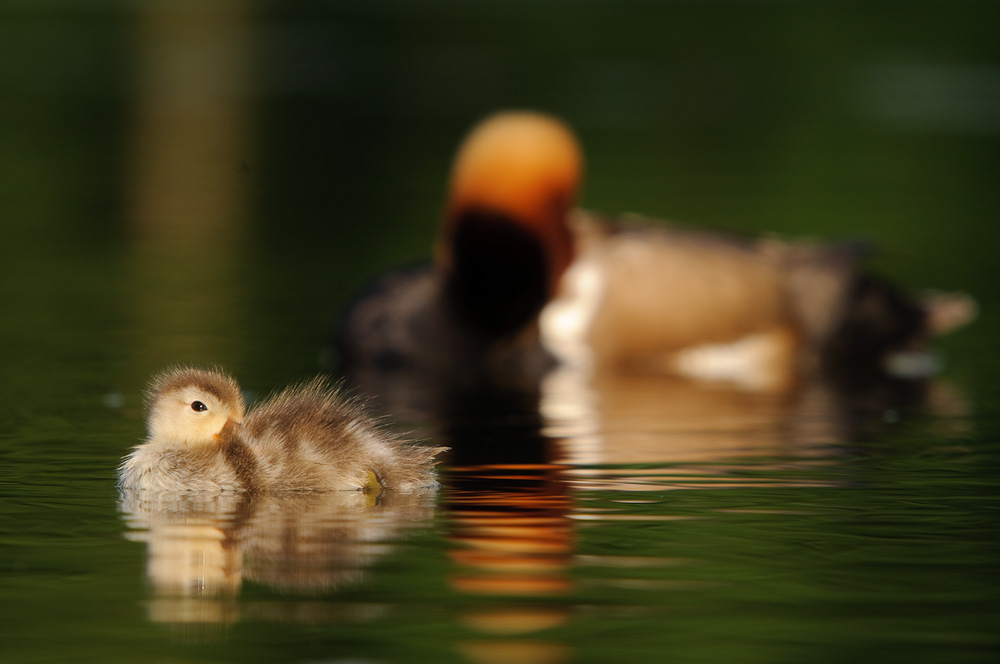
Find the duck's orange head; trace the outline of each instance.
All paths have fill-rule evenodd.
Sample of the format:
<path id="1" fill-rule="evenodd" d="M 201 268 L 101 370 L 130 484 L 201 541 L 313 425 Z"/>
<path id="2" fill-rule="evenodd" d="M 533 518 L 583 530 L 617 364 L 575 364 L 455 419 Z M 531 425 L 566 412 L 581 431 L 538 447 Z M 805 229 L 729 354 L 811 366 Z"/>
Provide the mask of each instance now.
<path id="1" fill-rule="evenodd" d="M 468 291 L 466 299 L 482 302 L 492 300 L 492 311 L 508 310 L 510 320 L 500 326 L 531 318 L 555 291 L 561 276 L 573 258 L 573 243 L 566 217 L 576 201 L 582 175 L 583 157 L 578 141 L 565 125 L 551 116 L 530 112 L 506 112 L 489 117 L 472 130 L 459 149 L 453 168 L 444 219 L 436 250 L 437 263 L 461 289 Z"/>

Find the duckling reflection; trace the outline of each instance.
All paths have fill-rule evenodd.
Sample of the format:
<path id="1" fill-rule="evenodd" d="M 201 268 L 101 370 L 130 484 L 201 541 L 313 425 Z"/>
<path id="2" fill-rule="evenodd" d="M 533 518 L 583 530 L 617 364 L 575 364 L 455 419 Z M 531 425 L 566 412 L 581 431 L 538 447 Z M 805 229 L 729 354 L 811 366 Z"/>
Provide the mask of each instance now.
<path id="1" fill-rule="evenodd" d="M 120 508 L 130 529 L 126 538 L 147 543 L 147 578 L 155 598 L 150 607 L 150 619 L 159 622 L 229 622 L 243 618 L 250 607 L 234 602 L 244 582 L 258 583 L 283 593 L 314 595 L 361 583 L 375 561 L 392 550 L 392 543 L 425 526 L 433 516 L 433 494 L 385 492 L 377 497 L 355 492 L 337 492 L 259 495 L 246 493 L 152 492 L 126 489 L 121 492 Z M 310 620 L 312 610 L 322 610 L 311 603 L 303 605 L 297 615 Z"/>

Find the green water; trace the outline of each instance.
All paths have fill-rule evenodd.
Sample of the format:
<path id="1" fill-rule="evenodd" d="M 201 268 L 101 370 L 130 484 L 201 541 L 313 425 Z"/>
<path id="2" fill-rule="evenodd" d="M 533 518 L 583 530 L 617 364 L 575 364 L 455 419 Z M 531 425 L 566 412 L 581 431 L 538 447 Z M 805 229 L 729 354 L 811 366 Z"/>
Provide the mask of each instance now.
<path id="1" fill-rule="evenodd" d="M 1000 214 L 1000 13 L 987 2 L 351 3 L 135 3 L 9 3 L 0 14 L 0 661 L 361 661 L 556 662 L 995 661 L 1000 645 L 1000 539 L 998 528 L 1000 445 L 996 224 Z M 407 413 L 408 426 L 458 448 L 444 468 L 442 493 L 429 502 L 364 504 L 245 503 L 177 507 L 120 503 L 113 485 L 115 465 L 143 435 L 141 392 L 150 375 L 175 362 L 221 364 L 259 394 L 319 371 L 337 310 L 357 287 L 385 268 L 427 257 L 452 150 L 468 126 L 493 109 L 535 107 L 566 117 L 588 152 L 585 204 L 747 232 L 868 238 L 883 248 L 873 266 L 908 288 L 937 287 L 970 291 L 983 309 L 975 325 L 939 343 L 946 370 L 929 385 L 844 395 L 812 385 L 780 397 L 646 380 L 591 386 L 554 382 L 537 398 L 483 403 L 449 422 Z"/>

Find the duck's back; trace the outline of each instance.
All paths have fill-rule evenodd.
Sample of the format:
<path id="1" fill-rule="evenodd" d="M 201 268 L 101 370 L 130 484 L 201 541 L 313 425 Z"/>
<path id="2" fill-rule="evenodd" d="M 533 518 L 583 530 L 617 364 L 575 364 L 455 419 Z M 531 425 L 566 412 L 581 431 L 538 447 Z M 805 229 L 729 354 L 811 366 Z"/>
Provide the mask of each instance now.
<path id="1" fill-rule="evenodd" d="M 338 359 L 342 368 L 371 367 L 389 371 L 412 365 L 431 365 L 444 362 L 446 358 L 433 355 L 437 347 L 431 342 L 444 336 L 452 336 L 451 329 L 454 325 L 442 297 L 443 290 L 440 275 L 429 266 L 420 266 L 402 270 L 383 276 L 363 290 L 354 302 L 348 306 L 337 335 Z"/>

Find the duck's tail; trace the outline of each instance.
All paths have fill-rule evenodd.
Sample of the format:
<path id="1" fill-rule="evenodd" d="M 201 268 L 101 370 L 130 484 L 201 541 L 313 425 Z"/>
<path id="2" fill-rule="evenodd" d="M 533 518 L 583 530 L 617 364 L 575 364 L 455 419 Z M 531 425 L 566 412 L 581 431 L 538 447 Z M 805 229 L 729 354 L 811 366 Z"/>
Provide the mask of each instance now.
<path id="1" fill-rule="evenodd" d="M 925 291 L 919 298 L 920 303 L 926 314 L 926 321 L 927 329 L 931 335 L 938 336 L 950 333 L 968 325 L 977 318 L 979 309 L 975 299 L 963 292 L 953 292 Z"/>

